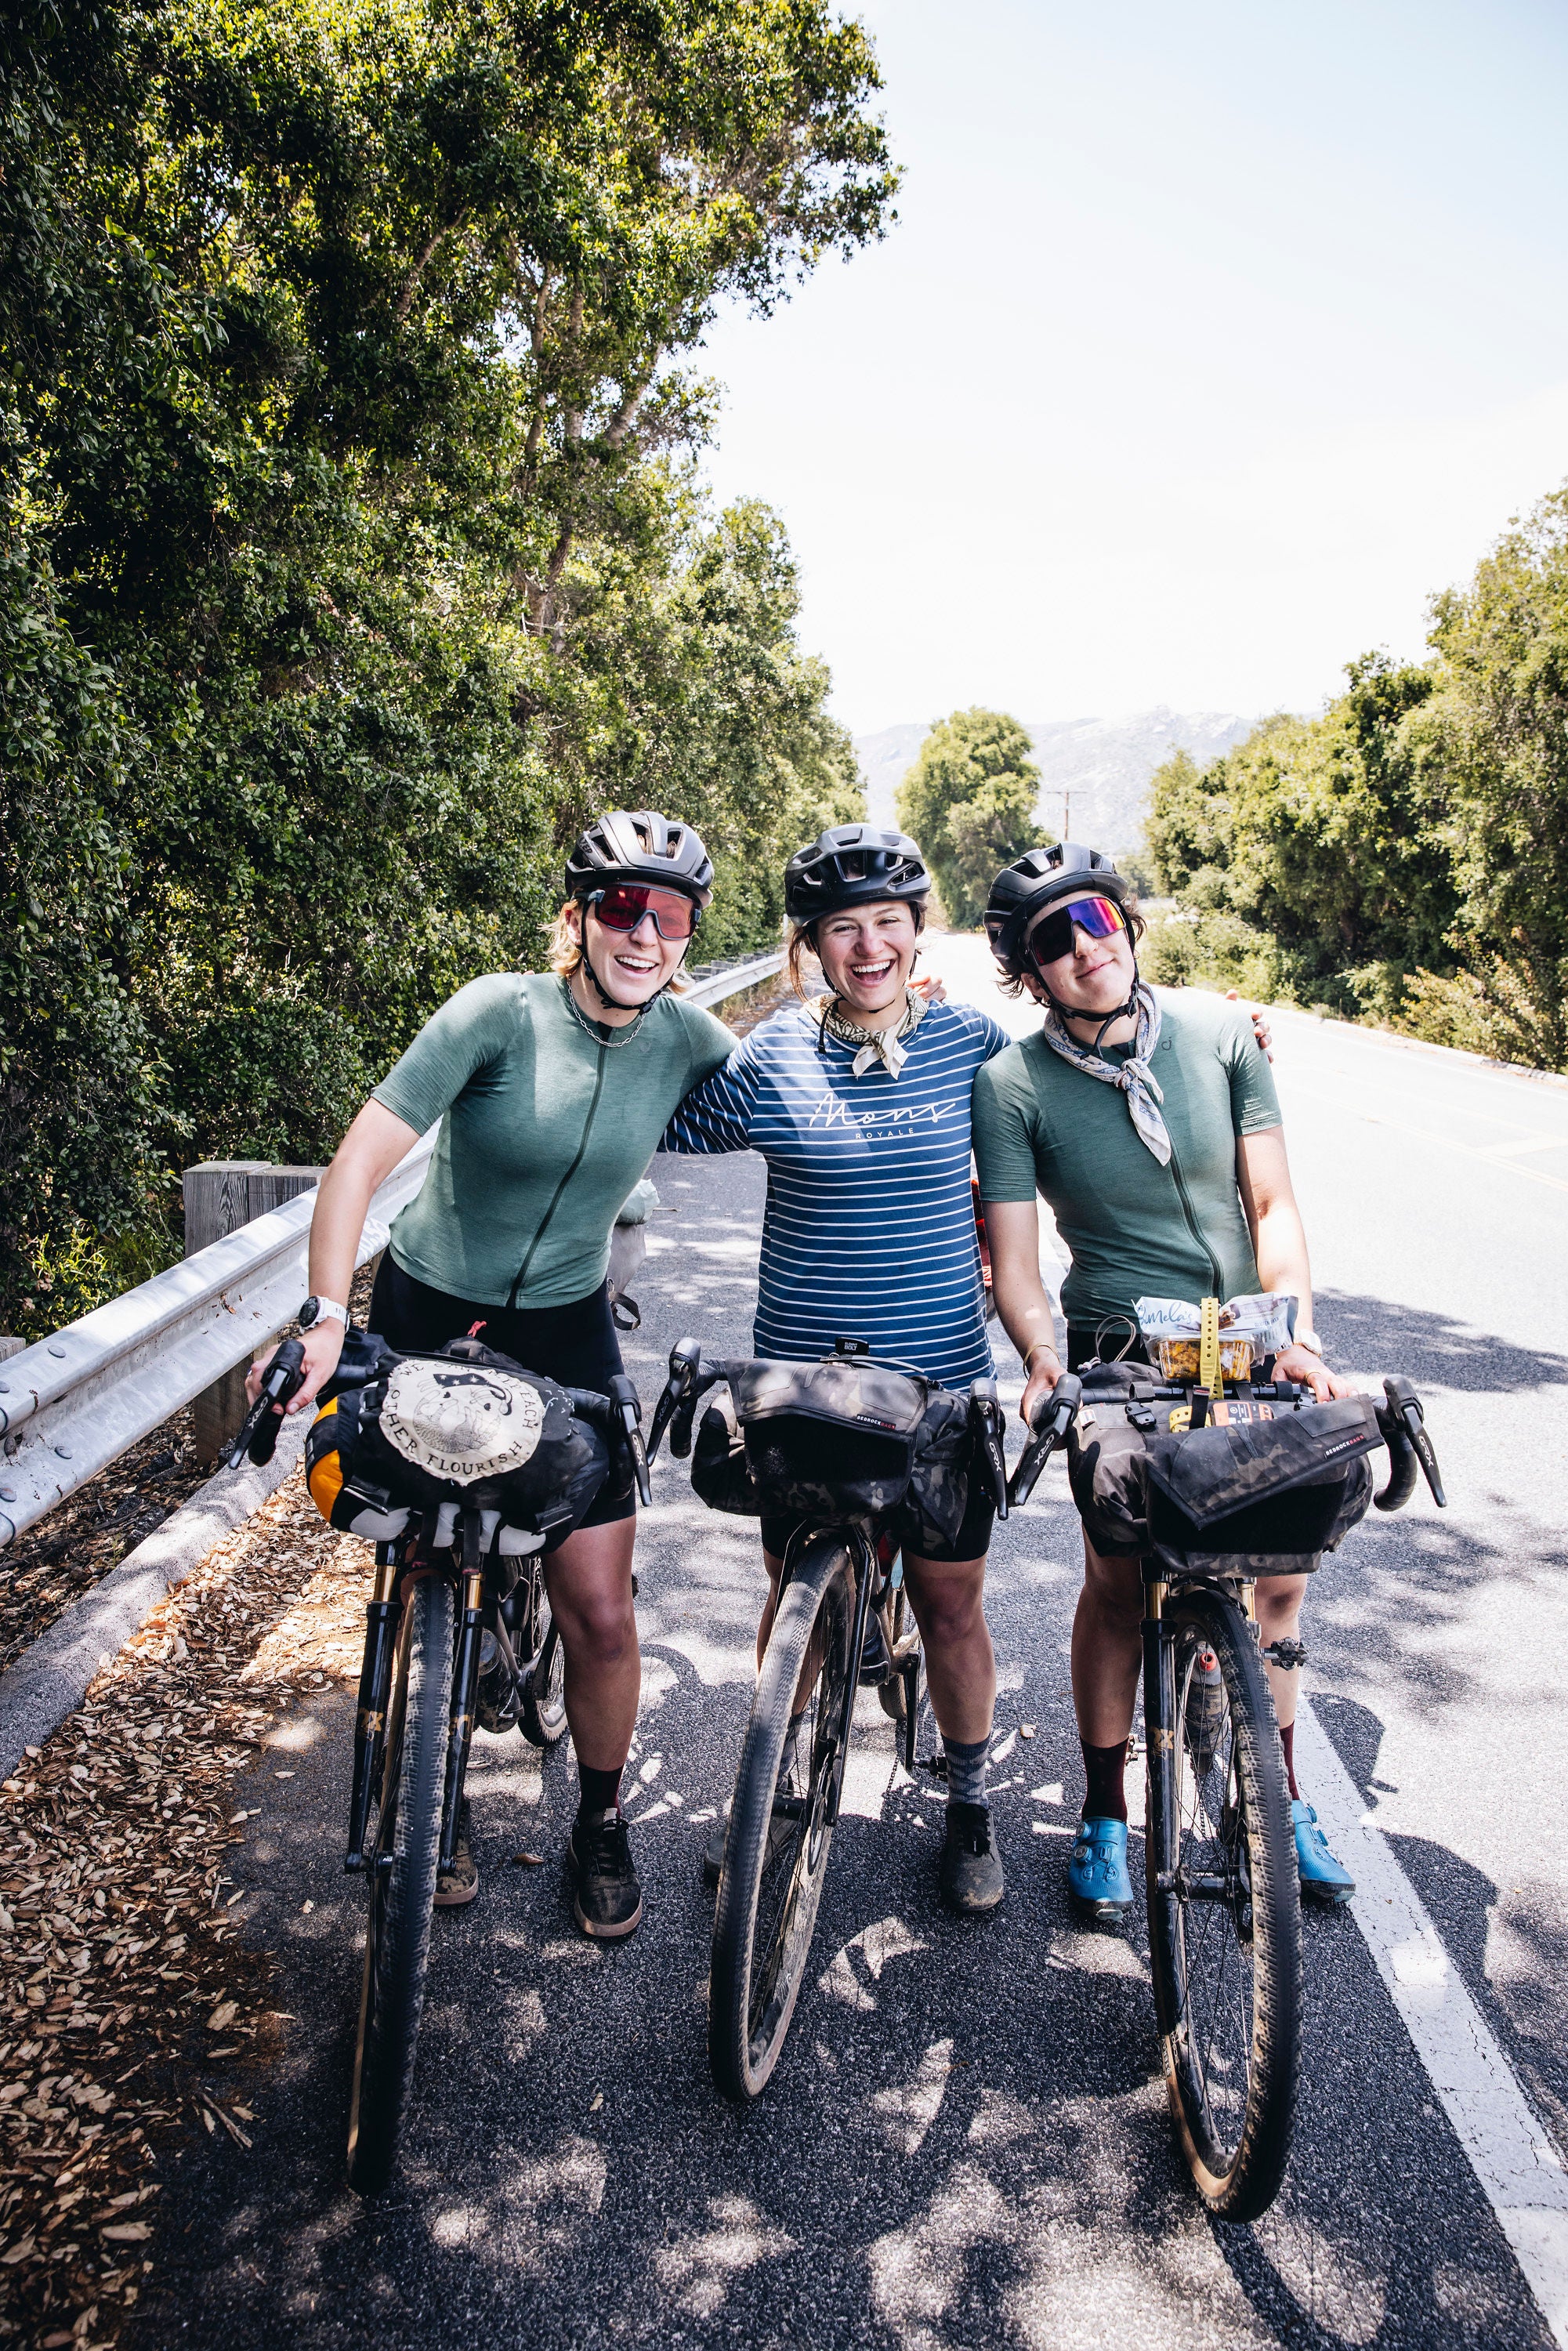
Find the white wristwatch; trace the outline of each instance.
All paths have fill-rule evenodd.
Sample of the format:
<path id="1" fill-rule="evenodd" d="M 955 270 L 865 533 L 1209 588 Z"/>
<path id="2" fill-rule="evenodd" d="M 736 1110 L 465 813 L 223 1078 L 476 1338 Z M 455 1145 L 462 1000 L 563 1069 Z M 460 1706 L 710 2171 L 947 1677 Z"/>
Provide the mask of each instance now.
<path id="1" fill-rule="evenodd" d="M 313 1295 L 304 1301 L 298 1317 L 298 1325 L 303 1331 L 312 1328 L 322 1319 L 335 1321 L 347 1329 L 350 1319 L 348 1308 L 330 1299 Z"/>

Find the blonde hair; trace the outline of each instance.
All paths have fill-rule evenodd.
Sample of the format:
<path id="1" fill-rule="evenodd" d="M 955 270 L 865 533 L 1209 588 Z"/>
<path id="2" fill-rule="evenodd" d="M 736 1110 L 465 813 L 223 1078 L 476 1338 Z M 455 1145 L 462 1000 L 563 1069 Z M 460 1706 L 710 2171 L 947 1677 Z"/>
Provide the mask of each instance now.
<path id="1" fill-rule="evenodd" d="M 830 916 L 823 914 L 793 925 L 788 944 L 786 956 L 786 974 L 797 996 L 806 1000 L 808 993 L 805 962 L 808 956 L 821 967 L 814 939 L 815 925 Z M 865 903 L 907 905 L 913 916 L 917 938 L 924 928 L 926 903 L 925 899 L 888 899 Z M 851 911 L 847 909 L 831 909 L 831 913 Z"/>

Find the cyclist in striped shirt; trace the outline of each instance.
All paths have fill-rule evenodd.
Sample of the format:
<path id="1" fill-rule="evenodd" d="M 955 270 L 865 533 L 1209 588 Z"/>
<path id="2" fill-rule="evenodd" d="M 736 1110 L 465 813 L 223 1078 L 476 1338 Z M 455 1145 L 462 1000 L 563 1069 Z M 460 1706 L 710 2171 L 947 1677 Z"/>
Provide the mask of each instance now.
<path id="1" fill-rule="evenodd" d="M 808 952 L 820 961 L 830 993 L 774 1014 L 683 1102 L 664 1139 L 666 1151 L 703 1154 L 757 1149 L 769 1169 L 754 1345 L 760 1357 L 807 1360 L 831 1352 L 841 1334 L 866 1340 L 875 1358 L 902 1364 L 957 1390 L 993 1371 L 972 1202 L 970 1094 L 977 1071 L 1010 1043 L 1001 1026 L 974 1007 L 931 1000 L 909 987 L 931 883 L 917 846 L 903 835 L 856 823 L 830 829 L 789 863 L 786 907 L 794 925 L 789 966 L 799 989 Z M 982 1596 L 993 1507 L 977 1489 L 956 1541 L 945 1545 L 931 1529 L 904 1552 L 905 1580 L 925 1646 L 929 1692 L 947 1758 L 949 1802 L 939 1882 L 948 1906 L 968 1915 L 994 1910 L 1004 1892 L 985 1787 L 997 1679 Z M 769 1590 L 758 1633 L 759 1660 L 771 1627 L 790 1521 L 764 1519 L 761 1529 Z M 704 1865 L 715 1881 L 724 1836 L 721 1821 Z"/>

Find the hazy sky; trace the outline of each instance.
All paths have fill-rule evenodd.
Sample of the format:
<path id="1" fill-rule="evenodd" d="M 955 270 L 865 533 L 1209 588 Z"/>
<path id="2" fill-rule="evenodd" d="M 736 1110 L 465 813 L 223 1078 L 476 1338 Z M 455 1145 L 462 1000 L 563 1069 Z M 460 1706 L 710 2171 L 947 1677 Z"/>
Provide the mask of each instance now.
<path id="1" fill-rule="evenodd" d="M 886 122 L 906 179 L 887 241 L 847 264 L 831 263 L 768 323 L 727 315 L 710 335 L 705 363 L 728 388 L 712 477 L 720 495 L 758 494 L 783 512 L 804 572 L 803 640 L 832 664 L 837 713 L 859 733 L 978 701 L 1034 719 L 1117 714 L 1164 702 L 1186 710 L 1316 709 L 1351 656 L 1375 644 L 1418 654 L 1428 594 L 1463 577 L 1510 517 L 1568 475 L 1568 6 L 1559 0 L 1312 2 L 1123 0 L 1116 8 L 1061 0 L 878 0 L 863 11 L 884 69 Z"/>

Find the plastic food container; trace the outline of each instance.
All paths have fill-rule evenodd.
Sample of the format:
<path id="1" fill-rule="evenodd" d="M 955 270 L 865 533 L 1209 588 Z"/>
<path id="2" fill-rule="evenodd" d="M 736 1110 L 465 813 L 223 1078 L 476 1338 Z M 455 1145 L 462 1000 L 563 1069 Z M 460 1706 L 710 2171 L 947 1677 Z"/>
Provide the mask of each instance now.
<path id="1" fill-rule="evenodd" d="M 1200 1347 L 1198 1339 L 1161 1339 L 1154 1342 L 1154 1351 L 1163 1377 L 1171 1382 L 1197 1382 L 1200 1368 Z M 1247 1337 L 1221 1335 L 1219 1341 L 1220 1369 L 1224 1380 L 1239 1381 L 1249 1377 L 1252 1362 L 1252 1344 Z"/>

